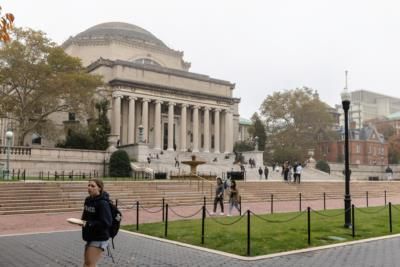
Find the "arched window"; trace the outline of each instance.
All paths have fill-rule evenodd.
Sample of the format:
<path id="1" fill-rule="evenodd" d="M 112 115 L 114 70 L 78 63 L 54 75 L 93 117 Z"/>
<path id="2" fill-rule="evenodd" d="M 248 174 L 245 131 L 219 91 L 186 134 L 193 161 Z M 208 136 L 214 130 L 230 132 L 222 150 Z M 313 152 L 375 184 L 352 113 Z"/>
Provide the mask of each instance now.
<path id="1" fill-rule="evenodd" d="M 135 63 L 139 63 L 147 65 L 153 65 L 162 66 L 159 63 L 151 59 L 145 58 L 141 58 L 134 60 Z"/>

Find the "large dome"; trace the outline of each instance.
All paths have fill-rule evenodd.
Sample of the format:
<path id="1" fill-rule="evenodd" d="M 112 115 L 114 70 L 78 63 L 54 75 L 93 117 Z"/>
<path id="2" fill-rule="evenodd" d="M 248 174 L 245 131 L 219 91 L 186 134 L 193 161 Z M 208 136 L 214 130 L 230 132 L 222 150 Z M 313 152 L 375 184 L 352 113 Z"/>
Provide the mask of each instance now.
<path id="1" fill-rule="evenodd" d="M 122 39 L 140 41 L 152 44 L 158 46 L 166 48 L 168 47 L 165 44 L 148 31 L 135 25 L 127 23 L 119 22 L 109 22 L 96 25 L 80 33 L 73 38 L 76 39 Z"/>

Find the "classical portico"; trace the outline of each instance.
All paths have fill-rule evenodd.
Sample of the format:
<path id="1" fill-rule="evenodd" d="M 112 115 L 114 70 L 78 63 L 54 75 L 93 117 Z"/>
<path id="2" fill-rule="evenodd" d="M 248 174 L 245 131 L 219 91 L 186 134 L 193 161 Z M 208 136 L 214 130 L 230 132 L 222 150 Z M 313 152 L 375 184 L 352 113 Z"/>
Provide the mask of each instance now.
<path id="1" fill-rule="evenodd" d="M 112 110 L 113 118 L 112 129 L 112 133 L 118 136 L 121 145 L 133 144 L 138 142 L 138 133 L 139 125 L 143 126 L 144 136 L 144 141 L 151 148 L 156 150 L 204 152 L 217 153 L 223 152 L 228 153 L 232 152 L 233 144 L 233 134 L 232 127 L 233 123 L 232 112 L 228 105 L 224 110 L 219 106 L 205 105 L 195 102 L 183 102 L 178 99 L 171 99 L 163 98 L 163 100 L 146 96 L 136 95 L 122 91 L 113 93 Z M 123 130 L 122 122 L 127 121 L 127 131 Z M 222 138 L 220 128 L 225 128 Z M 126 106 L 128 112 L 122 112 Z M 221 125 L 221 115 L 223 119 L 223 125 Z M 222 144 L 219 140 L 223 140 Z"/>

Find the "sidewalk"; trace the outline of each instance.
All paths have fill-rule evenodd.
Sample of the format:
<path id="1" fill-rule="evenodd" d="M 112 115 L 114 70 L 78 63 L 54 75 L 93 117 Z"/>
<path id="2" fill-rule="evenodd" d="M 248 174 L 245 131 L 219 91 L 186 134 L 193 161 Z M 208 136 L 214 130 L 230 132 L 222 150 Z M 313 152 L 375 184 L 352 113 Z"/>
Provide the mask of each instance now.
<path id="1" fill-rule="evenodd" d="M 16 215 L 0 215 L 0 235 L 58 231 L 67 230 L 73 230 L 77 227 L 66 222 L 66 218 L 80 218 L 82 212 L 68 212 L 66 213 L 44 213 Z M 188 216 L 198 211 L 202 206 L 184 206 L 176 207 L 172 206 L 173 212 L 169 212 L 169 220 L 173 220 L 182 219 L 175 214 L 183 216 Z M 243 213 L 248 209 L 258 214 L 263 214 L 270 213 L 271 206 L 270 202 L 265 202 L 261 203 L 243 203 L 242 211 Z M 298 201 L 290 201 L 280 202 L 274 201 L 273 212 L 280 212 L 299 211 L 300 205 Z M 163 219 L 161 211 L 156 213 L 147 212 L 141 208 L 139 211 L 139 223 L 154 222 L 159 222 Z M 136 224 L 136 210 L 132 209 L 122 210 L 123 216 L 122 225 L 132 224 Z M 304 210 L 309 206 L 316 210 L 323 210 L 323 200 L 309 201 L 302 200 L 302 210 Z M 339 209 L 344 207 L 343 199 L 327 199 L 326 204 L 326 209 Z M 369 206 L 380 206 L 384 205 L 384 198 L 369 198 Z M 359 207 L 364 207 L 367 201 L 362 197 L 361 199 L 353 199 L 352 203 Z M 393 204 L 400 203 L 400 196 L 396 197 L 387 198 L 387 204 L 390 200 Z M 192 218 L 201 218 L 201 212 L 200 212 Z M 159 208 L 150 208 L 149 211 L 156 211 L 161 209 Z M 212 211 L 212 205 L 207 205 L 208 211 Z M 225 215 L 228 209 L 227 205 L 225 205 Z"/>

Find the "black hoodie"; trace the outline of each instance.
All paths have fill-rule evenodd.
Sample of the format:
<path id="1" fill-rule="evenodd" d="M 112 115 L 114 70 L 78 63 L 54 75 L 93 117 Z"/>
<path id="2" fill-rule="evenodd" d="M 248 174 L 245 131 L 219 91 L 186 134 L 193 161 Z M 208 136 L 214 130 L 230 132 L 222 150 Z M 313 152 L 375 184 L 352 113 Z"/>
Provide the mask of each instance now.
<path id="1" fill-rule="evenodd" d="M 82 234 L 83 240 L 88 241 L 105 241 L 109 239 L 109 229 L 112 224 L 112 218 L 111 211 L 109 203 L 109 196 L 107 192 L 102 192 L 99 196 L 93 197 L 86 197 L 84 204 L 84 210 L 81 219 L 86 221 L 86 225 L 82 229 Z"/>

